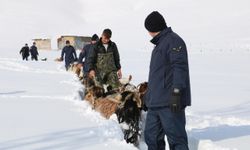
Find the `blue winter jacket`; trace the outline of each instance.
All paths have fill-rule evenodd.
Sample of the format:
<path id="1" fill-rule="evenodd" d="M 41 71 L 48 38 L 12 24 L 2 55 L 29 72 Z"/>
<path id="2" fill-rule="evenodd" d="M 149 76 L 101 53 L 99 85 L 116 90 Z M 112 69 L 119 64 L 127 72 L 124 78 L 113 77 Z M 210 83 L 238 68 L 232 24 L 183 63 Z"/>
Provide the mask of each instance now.
<path id="1" fill-rule="evenodd" d="M 150 41 L 156 46 L 152 52 L 150 66 L 149 78 L 148 85 L 148 90 L 146 96 L 146 106 L 150 108 L 151 107 L 168 107 L 169 105 L 170 98 L 173 92 L 173 89 L 176 88 L 180 89 L 181 93 L 181 103 L 183 107 L 190 106 L 191 104 L 191 100 L 190 83 L 189 74 L 188 59 L 186 47 L 185 42 L 177 34 L 173 32 L 170 27 L 162 31 L 155 37 Z"/>
<path id="2" fill-rule="evenodd" d="M 77 57 L 76 52 L 74 47 L 70 45 L 71 46 L 65 46 L 62 51 L 61 56 L 61 58 L 65 59 L 65 64 L 66 67 L 70 65 L 72 63 L 77 60 Z M 65 54 L 65 58 L 64 57 Z"/>
<path id="3" fill-rule="evenodd" d="M 39 55 L 38 50 L 37 52 L 37 47 L 33 45 L 32 47 L 31 45 L 30 52 L 32 56 L 36 56 Z"/>
<path id="4" fill-rule="evenodd" d="M 83 58 L 84 59 L 85 57 L 85 62 L 86 62 L 86 61 L 90 53 L 90 52 L 93 48 L 93 44 L 88 44 L 84 46 L 83 51 L 79 54 L 79 58 L 78 62 L 83 64 L 83 62 L 84 64 L 83 70 L 85 74 L 86 73 L 88 72 L 88 67 L 87 63 L 86 63 L 84 63 Z"/>

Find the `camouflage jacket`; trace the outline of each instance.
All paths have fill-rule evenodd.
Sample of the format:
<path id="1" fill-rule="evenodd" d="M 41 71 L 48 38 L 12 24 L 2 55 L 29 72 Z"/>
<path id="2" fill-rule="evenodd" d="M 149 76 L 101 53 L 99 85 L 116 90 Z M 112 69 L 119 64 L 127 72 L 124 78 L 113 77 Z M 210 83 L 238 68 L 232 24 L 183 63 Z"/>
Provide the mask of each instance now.
<path id="1" fill-rule="evenodd" d="M 120 62 L 120 58 L 119 53 L 117 47 L 115 43 L 111 41 L 108 43 L 108 47 L 107 50 L 106 50 L 101 41 L 101 38 L 94 46 L 93 50 L 90 52 L 89 57 L 88 57 L 86 62 L 88 66 L 88 73 L 91 70 L 96 70 L 97 68 L 98 53 L 99 54 L 105 54 L 112 53 L 114 58 L 113 61 L 111 58 L 110 61 L 112 61 L 107 64 L 114 63 L 112 66 L 115 66 L 115 70 L 118 71 L 121 67 Z"/>

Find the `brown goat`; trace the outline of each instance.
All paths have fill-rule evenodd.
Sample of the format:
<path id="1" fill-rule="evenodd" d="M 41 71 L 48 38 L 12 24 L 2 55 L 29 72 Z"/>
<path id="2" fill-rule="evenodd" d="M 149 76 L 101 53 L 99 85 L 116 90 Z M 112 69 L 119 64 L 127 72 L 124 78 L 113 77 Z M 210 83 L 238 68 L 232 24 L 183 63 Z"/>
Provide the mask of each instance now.
<path id="1" fill-rule="evenodd" d="M 101 113 L 105 118 L 109 119 L 111 115 L 115 113 L 118 107 L 121 108 L 128 99 L 134 99 L 132 100 L 136 102 L 138 108 L 143 109 L 144 109 L 143 95 L 144 96 L 145 95 L 147 88 L 147 83 L 145 82 L 138 85 L 136 90 L 130 91 L 132 90 L 125 90 L 127 85 L 125 85 L 123 90 L 114 94 L 106 96 L 104 90 L 104 88 L 97 86 L 92 86 L 85 91 L 87 91 L 85 95 L 85 100 L 89 102 L 92 106 L 92 108 Z M 129 86 L 134 86 L 130 84 L 129 84 Z"/>
<path id="2" fill-rule="evenodd" d="M 85 98 L 83 98 L 87 101 L 94 107 L 95 100 L 103 96 L 104 94 L 104 89 L 101 87 L 97 86 L 93 86 L 91 87 L 86 89 Z"/>
<path id="3" fill-rule="evenodd" d="M 109 119 L 112 114 L 114 114 L 117 108 L 121 103 L 121 95 L 119 94 L 113 94 L 115 95 L 111 95 L 104 98 L 97 98 L 99 99 L 95 100 L 94 105 L 94 109 L 99 112 L 100 112 L 102 116 L 108 119 Z"/>

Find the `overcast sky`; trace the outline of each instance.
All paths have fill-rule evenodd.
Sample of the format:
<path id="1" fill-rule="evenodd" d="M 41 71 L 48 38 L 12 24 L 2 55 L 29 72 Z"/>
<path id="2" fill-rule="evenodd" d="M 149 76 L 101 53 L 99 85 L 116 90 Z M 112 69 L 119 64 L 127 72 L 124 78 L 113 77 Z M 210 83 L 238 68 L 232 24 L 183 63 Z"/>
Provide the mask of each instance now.
<path id="1" fill-rule="evenodd" d="M 94 33 L 100 34 L 104 28 L 111 28 L 113 32 L 113 40 L 117 42 L 123 50 L 128 49 L 143 49 L 149 45 L 150 38 L 144 28 L 144 19 L 151 11 L 156 10 L 163 14 L 168 25 L 172 27 L 178 34 L 182 36 L 188 45 L 200 43 L 213 43 L 223 47 L 227 42 L 232 43 L 250 43 L 250 10 L 248 7 L 250 4 L 249 0 L 205 0 L 159 0 L 155 1 L 151 0 L 109 0 L 105 1 L 101 0 L 44 0 L 40 1 L 36 0 L 0 0 L 0 46 L 5 47 L 18 48 L 27 42 L 31 43 L 31 39 L 36 38 L 53 38 L 53 48 L 56 48 L 56 39 L 61 35 L 91 35 Z"/>

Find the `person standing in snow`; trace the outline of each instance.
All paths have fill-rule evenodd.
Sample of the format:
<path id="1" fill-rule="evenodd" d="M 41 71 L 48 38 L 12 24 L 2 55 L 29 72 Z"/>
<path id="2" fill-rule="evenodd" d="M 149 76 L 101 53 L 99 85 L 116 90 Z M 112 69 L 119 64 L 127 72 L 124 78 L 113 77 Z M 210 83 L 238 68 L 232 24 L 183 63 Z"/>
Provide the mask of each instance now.
<path id="1" fill-rule="evenodd" d="M 20 51 L 21 56 L 22 54 L 22 59 L 28 61 L 29 53 L 29 48 L 27 42 L 24 47 L 23 46 L 21 50 Z"/>
<path id="2" fill-rule="evenodd" d="M 172 31 L 171 27 L 168 27 L 162 15 L 158 12 L 154 11 L 146 17 L 144 24 L 149 33 L 153 38 L 151 41 L 155 46 L 154 50 L 152 51 L 148 83 L 148 88 L 145 100 L 148 110 L 145 128 L 145 140 L 149 150 L 165 150 L 165 142 L 164 137 L 167 136 L 170 150 L 189 150 L 188 145 L 187 134 L 185 128 L 186 121 L 185 114 L 185 107 L 191 105 L 191 97 L 190 86 L 189 71 L 187 51 L 185 43 L 181 37 Z"/>
<path id="3" fill-rule="evenodd" d="M 85 63 L 90 53 L 91 50 L 92 52 L 94 44 L 99 40 L 99 38 L 97 34 L 94 34 L 91 38 L 91 43 L 84 46 L 80 54 L 79 55 L 78 63 L 83 65 L 83 72 L 85 77 L 87 77 L 88 70 L 87 63 Z M 85 59 L 85 62 L 82 60 Z"/>
<path id="4" fill-rule="evenodd" d="M 66 70 L 68 70 L 70 66 L 70 64 L 74 63 L 74 61 L 77 61 L 77 56 L 76 51 L 74 47 L 70 45 L 70 41 L 67 40 L 66 42 L 66 46 L 62 49 L 61 56 L 61 60 L 65 60 L 65 66 Z M 65 54 L 65 59 L 64 57 Z"/>
<path id="5" fill-rule="evenodd" d="M 120 85 L 119 80 L 122 76 L 120 61 L 120 58 L 118 50 L 116 44 L 110 40 L 110 39 L 112 35 L 112 31 L 109 29 L 105 29 L 102 34 L 102 36 L 100 40 L 95 44 L 93 50 L 91 51 L 89 56 L 87 60 L 87 63 L 89 75 L 90 78 L 95 78 L 96 76 L 96 80 L 102 85 L 103 85 L 105 84 L 109 86 L 113 89 L 117 89 Z"/>
<path id="6" fill-rule="evenodd" d="M 34 41 L 33 44 L 30 49 L 31 56 L 31 60 L 36 59 L 34 60 L 38 61 L 38 57 L 37 57 L 39 54 L 37 50 L 36 44 Z"/>

